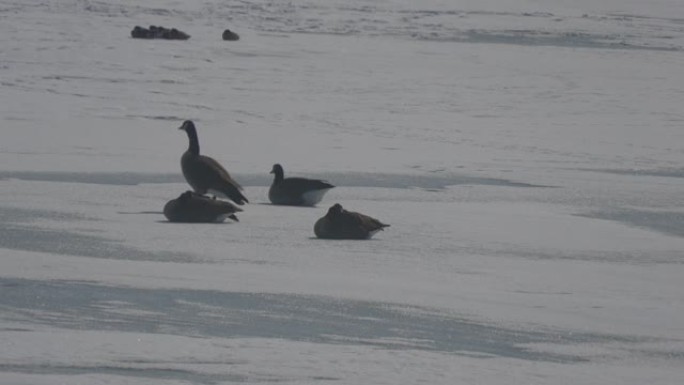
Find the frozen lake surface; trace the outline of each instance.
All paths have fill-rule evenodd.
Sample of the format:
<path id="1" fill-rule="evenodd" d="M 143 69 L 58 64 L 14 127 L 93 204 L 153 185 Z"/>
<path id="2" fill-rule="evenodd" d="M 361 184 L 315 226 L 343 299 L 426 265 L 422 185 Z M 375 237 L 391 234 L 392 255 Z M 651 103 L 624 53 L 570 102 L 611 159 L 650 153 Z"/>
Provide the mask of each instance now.
<path id="1" fill-rule="evenodd" d="M 684 113 L 680 107 L 684 90 L 684 3 L 672 0 L 638 1 L 480 1 L 476 2 L 377 0 L 329 1 L 208 1 L 19 0 L 0 2 L 0 338 L 0 384 L 229 384 L 233 383 L 338 384 L 675 384 L 684 381 L 684 206 Z M 188 140 L 177 128 L 186 118 L 196 121 L 202 152 L 219 160 L 244 187 L 249 201 L 236 224 L 170 224 L 160 212 L 166 202 L 188 189 L 178 164 Z M 336 202 L 392 225 L 369 241 L 325 241 L 314 238 L 313 224 Z M 336 185 L 316 208 L 272 206 L 267 197 L 273 163 L 283 163 L 286 175 L 326 179 Z M 192 35 L 189 41 L 138 40 L 129 37 L 134 25 L 175 27 Z M 226 27 L 241 34 L 237 43 L 220 40 Z"/>

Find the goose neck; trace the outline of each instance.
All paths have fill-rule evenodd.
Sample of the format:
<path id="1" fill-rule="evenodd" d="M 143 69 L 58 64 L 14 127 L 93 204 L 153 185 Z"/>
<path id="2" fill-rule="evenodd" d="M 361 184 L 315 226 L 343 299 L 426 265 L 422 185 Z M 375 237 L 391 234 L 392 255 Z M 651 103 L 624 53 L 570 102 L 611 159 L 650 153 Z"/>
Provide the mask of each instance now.
<path id="1" fill-rule="evenodd" d="M 189 141 L 189 145 L 188 150 L 191 153 L 195 155 L 199 155 L 200 150 L 198 137 L 196 131 L 193 127 L 186 130 L 188 137 Z"/>
<path id="2" fill-rule="evenodd" d="M 283 168 L 275 168 L 273 172 L 275 176 L 275 182 L 278 183 L 283 181 L 284 177 L 284 173 L 282 169 Z"/>

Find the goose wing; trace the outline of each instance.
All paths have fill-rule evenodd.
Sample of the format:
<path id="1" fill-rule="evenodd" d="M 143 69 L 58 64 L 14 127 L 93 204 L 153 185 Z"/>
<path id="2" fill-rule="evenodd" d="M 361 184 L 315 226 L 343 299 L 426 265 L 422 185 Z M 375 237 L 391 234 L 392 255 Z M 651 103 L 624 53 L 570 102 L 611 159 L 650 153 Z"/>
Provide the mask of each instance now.
<path id="1" fill-rule="evenodd" d="M 212 221 L 218 220 L 222 222 L 222 218 L 230 218 L 236 221 L 239 221 L 235 215 L 235 213 L 243 211 L 242 209 L 226 201 L 218 200 L 199 195 L 194 195 L 192 202 L 192 209 L 197 212 L 197 215 Z"/>
<path id="2" fill-rule="evenodd" d="M 321 180 L 312 179 L 296 177 L 288 178 L 283 180 L 278 184 L 281 189 L 297 195 L 302 195 L 307 192 L 317 190 L 322 190 L 329 189 L 336 186 Z"/>
<path id="3" fill-rule="evenodd" d="M 203 173 L 210 177 L 217 183 L 221 181 L 227 182 L 235 187 L 240 190 L 243 190 L 242 186 L 232 178 L 228 172 L 222 165 L 212 158 L 204 155 L 200 155 L 198 161 L 198 167 L 201 167 Z"/>
<path id="4" fill-rule="evenodd" d="M 365 232 L 371 233 L 376 231 L 381 230 L 385 227 L 389 227 L 389 225 L 385 224 L 374 218 L 360 213 L 354 212 L 350 212 L 345 210 L 343 217 L 347 223 Z"/>

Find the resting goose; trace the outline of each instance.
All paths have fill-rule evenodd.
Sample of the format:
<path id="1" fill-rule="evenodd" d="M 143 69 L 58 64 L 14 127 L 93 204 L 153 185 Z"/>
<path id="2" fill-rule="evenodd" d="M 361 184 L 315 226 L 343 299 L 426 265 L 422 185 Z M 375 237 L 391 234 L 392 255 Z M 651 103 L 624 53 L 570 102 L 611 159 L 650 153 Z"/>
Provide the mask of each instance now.
<path id="1" fill-rule="evenodd" d="M 241 193 L 242 188 L 217 161 L 212 158 L 200 154 L 199 142 L 195 126 L 192 121 L 187 120 L 178 128 L 187 132 L 189 143 L 188 150 L 181 156 L 181 166 L 184 177 L 194 191 L 200 194 L 205 194 L 210 193 L 216 196 L 224 197 L 232 200 L 240 206 L 249 200 Z"/>
<path id="2" fill-rule="evenodd" d="M 239 40 L 239 35 L 236 33 L 228 29 L 225 29 L 222 35 L 222 39 L 226 41 L 235 41 Z"/>
<path id="3" fill-rule="evenodd" d="M 163 212 L 167 219 L 171 222 L 210 223 L 220 223 L 229 218 L 235 221 L 239 221 L 235 213 L 243 210 L 227 201 L 213 199 L 190 191 L 186 191 L 177 198 L 166 203 Z"/>
<path id="4" fill-rule="evenodd" d="M 314 233 L 318 238 L 329 239 L 369 239 L 376 233 L 391 225 L 382 223 L 378 220 L 360 213 L 347 211 L 341 205 L 337 203 L 330 208 L 325 216 L 317 220 L 314 226 Z"/>
<path id="5" fill-rule="evenodd" d="M 326 192 L 336 186 L 320 180 L 296 177 L 284 178 L 284 170 L 280 164 L 274 164 L 271 173 L 275 175 L 273 182 L 269 190 L 269 199 L 273 204 L 280 205 L 313 206 L 320 202 Z"/>

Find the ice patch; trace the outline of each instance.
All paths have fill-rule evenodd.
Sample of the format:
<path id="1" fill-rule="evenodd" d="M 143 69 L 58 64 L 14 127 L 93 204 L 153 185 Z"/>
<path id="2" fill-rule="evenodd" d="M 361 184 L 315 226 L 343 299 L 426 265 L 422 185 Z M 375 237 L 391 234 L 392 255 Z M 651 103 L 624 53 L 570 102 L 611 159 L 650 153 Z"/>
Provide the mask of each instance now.
<path id="1" fill-rule="evenodd" d="M 615 210 L 597 211 L 580 215 L 582 216 L 592 218 L 609 220 L 623 223 L 628 225 L 646 229 L 664 234 L 680 237 L 684 237 L 684 212 L 667 211 L 654 211 L 624 208 L 626 209 Z"/>
<path id="2" fill-rule="evenodd" d="M 81 330 L 115 330 L 129 332 L 162 333 L 183 336 L 232 338 L 241 337 L 270 338 L 331 344 L 371 345 L 383 349 L 412 349 L 487 357 L 505 357 L 536 361 L 574 363 L 586 361 L 583 357 L 526 348 L 530 344 L 572 345 L 617 343 L 631 345 L 635 350 L 641 344 L 657 341 L 658 339 L 576 332 L 568 330 L 516 329 L 440 312 L 435 309 L 324 297 L 281 294 L 238 293 L 196 290 L 168 289 L 145 289 L 105 286 L 81 282 L 55 281 L 51 282 L 0 278 L 3 294 L 0 298 L 5 321 L 18 322 Z M 38 304 L 31 298 L 42 298 Z"/>
<path id="3" fill-rule="evenodd" d="M 336 186 L 359 187 L 410 188 L 414 187 L 426 189 L 442 189 L 448 186 L 461 185 L 483 185 L 528 188 L 551 187 L 504 179 L 444 173 L 422 174 L 399 174 L 350 172 L 344 173 L 331 171 L 329 172 L 314 172 L 308 173 L 312 179 L 324 179 L 334 181 Z M 113 185 L 137 185 L 145 183 L 177 183 L 186 181 L 180 173 L 136 173 L 132 172 L 116 173 L 54 172 L 14 171 L 0 171 L 0 179 L 15 179 L 31 181 L 40 181 L 74 183 L 108 184 Z M 235 179 L 245 186 L 270 186 L 272 179 L 268 174 L 246 174 L 234 173 Z M 222 193 L 214 191 L 219 197 Z"/>

